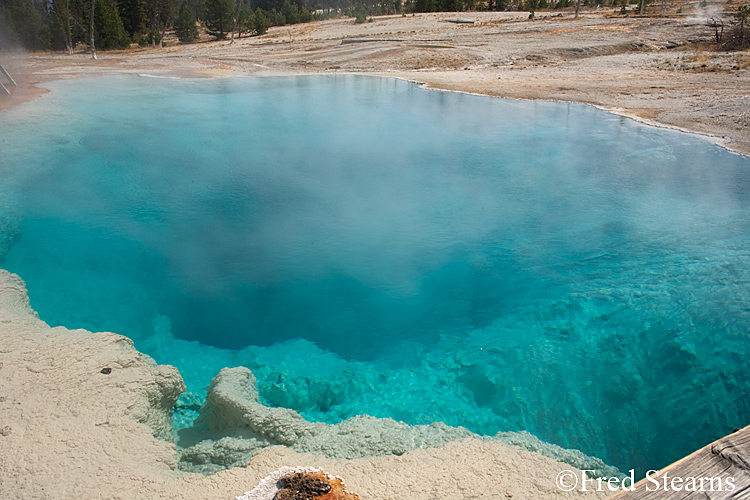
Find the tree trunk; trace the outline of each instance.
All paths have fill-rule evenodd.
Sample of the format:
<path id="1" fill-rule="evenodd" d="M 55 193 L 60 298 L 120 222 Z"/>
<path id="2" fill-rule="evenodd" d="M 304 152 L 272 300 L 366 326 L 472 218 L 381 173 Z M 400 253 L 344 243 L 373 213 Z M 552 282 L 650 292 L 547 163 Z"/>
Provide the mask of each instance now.
<path id="1" fill-rule="evenodd" d="M 59 5 L 56 1 L 54 6 L 57 13 L 62 23 L 61 25 L 61 29 L 63 32 L 66 49 L 69 55 L 73 54 L 72 36 L 71 33 L 70 19 L 69 0 L 66 0 L 65 6 L 65 10 L 64 14 L 60 12 Z M 63 21 L 63 14 L 65 19 Z"/>
<path id="2" fill-rule="evenodd" d="M 153 14 L 152 12 L 151 23 L 151 44 L 153 50 L 156 47 L 155 38 L 158 28 L 159 13 L 158 12 L 154 12 Z"/>
<path id="3" fill-rule="evenodd" d="M 239 3 L 238 0 L 234 0 L 233 3 L 233 23 L 232 32 L 230 38 L 230 44 L 233 44 L 234 40 L 234 33 L 237 28 L 237 23 L 239 7 Z"/>
<path id="4" fill-rule="evenodd" d="M 579 14 L 580 4 L 580 0 L 576 0 L 575 7 L 575 18 L 578 18 Z"/>
<path id="5" fill-rule="evenodd" d="M 91 0 L 90 28 L 90 45 L 93 59 L 97 59 L 96 51 L 95 46 L 94 23 L 95 5 L 95 0 Z"/>
<path id="6" fill-rule="evenodd" d="M 70 56 L 73 54 L 73 50 L 71 30 L 70 23 L 69 0 L 66 0 L 65 10 L 64 13 L 61 12 L 59 7 L 60 7 L 58 2 L 54 2 L 54 9 L 58 16 L 61 22 L 61 30 L 63 33 L 64 41 L 66 46 L 66 50 Z"/>
<path id="7" fill-rule="evenodd" d="M 640 0 L 640 9 L 639 13 L 641 17 L 642 16 L 644 15 L 645 4 L 645 0 Z"/>
<path id="8" fill-rule="evenodd" d="M 168 23 L 170 22 L 170 16 L 168 16 L 165 20 L 162 28 L 162 32 L 160 40 L 159 49 L 163 48 L 163 43 Z"/>

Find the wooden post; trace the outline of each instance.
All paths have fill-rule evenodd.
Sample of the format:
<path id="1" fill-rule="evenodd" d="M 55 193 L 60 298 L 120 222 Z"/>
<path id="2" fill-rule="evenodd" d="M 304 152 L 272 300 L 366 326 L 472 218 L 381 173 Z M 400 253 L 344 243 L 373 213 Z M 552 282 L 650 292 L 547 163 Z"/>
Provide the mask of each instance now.
<path id="1" fill-rule="evenodd" d="M 1 64 L 0 66 L 0 70 L 9 81 L 12 86 L 16 87 L 17 85 L 16 83 L 11 76 L 5 69 Z"/>
<path id="2" fill-rule="evenodd" d="M 653 471 L 650 476 L 633 485 L 628 485 L 629 491 L 622 491 L 608 498 L 608 500 L 675 500 L 707 498 L 722 500 L 747 498 L 746 494 L 750 489 L 750 470 L 747 466 L 750 462 L 750 426 L 747 426 L 706 446 L 686 457 L 658 471 Z M 674 479 L 670 481 L 670 477 L 679 480 L 695 478 L 692 491 L 684 483 L 680 489 L 670 488 L 669 484 L 674 485 Z"/>
<path id="3" fill-rule="evenodd" d="M 96 51 L 95 46 L 94 24 L 95 6 L 95 0 L 91 0 L 91 5 L 90 28 L 90 46 L 93 59 L 97 59 Z"/>

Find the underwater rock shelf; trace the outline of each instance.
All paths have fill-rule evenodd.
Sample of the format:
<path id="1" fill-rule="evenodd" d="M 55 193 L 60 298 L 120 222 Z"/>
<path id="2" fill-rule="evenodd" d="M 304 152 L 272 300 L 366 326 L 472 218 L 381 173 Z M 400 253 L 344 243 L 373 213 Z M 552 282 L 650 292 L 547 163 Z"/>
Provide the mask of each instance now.
<path id="1" fill-rule="evenodd" d="M 440 447 L 412 450 L 400 456 L 363 457 L 351 460 L 331 459 L 321 454 L 299 453 L 287 446 L 272 446 L 259 450 L 244 466 L 206 476 L 179 471 L 175 445 L 165 440 L 171 427 L 171 408 L 184 386 L 179 372 L 171 366 L 157 365 L 151 358 L 138 352 L 128 338 L 111 333 L 48 327 L 31 308 L 24 282 L 16 275 L 0 269 L 0 428 L 2 499 L 43 498 L 75 499 L 105 496 L 138 500 L 195 498 L 225 500 L 251 488 L 270 472 L 284 466 L 300 467 L 311 463 L 345 479 L 363 499 L 398 498 L 448 500 L 456 490 L 476 487 L 488 490 L 494 486 L 513 493 L 515 499 L 579 498 L 559 491 L 552 482 L 540 482 L 537 477 L 554 477 L 562 464 L 541 455 L 494 440 L 467 439 L 449 442 Z M 215 392 L 231 403 L 234 408 L 256 413 L 254 419 L 268 418 L 264 431 L 271 439 L 274 419 L 284 410 L 264 407 L 255 401 L 247 401 L 247 393 L 230 394 L 235 384 L 216 383 Z M 312 425 L 289 413 L 303 431 L 308 426 L 336 431 L 338 427 Z M 251 372 L 235 369 L 227 372 L 249 382 L 253 380 Z M 221 376 L 220 381 L 231 381 L 235 376 Z M 245 425 L 238 421 L 223 429 Z M 204 423 L 222 421 L 205 417 Z M 225 416 L 238 416 L 230 410 Z"/>
<path id="2" fill-rule="evenodd" d="M 131 341 L 121 335 L 48 327 L 30 307 L 24 283 L 19 277 L 0 269 L 0 429 L 0 444 L 3 450 L 0 472 L 4 499 L 41 498 L 78 499 L 102 495 L 137 500 L 195 498 L 227 500 L 256 485 L 273 470 L 312 464 L 345 479 L 362 499 L 405 498 L 412 500 L 455 500 L 456 491 L 473 488 L 492 492 L 488 499 L 512 493 L 514 499 L 604 498 L 600 492 L 563 492 L 554 485 L 555 474 L 569 466 L 494 439 L 465 439 L 447 443 L 440 447 L 409 451 L 400 456 L 369 457 L 341 460 L 326 458 L 320 449 L 317 454 L 299 454 L 287 446 L 271 446 L 257 452 L 245 466 L 207 476 L 180 472 L 175 445 L 159 438 L 168 435 L 170 408 L 184 387 L 180 374 L 173 367 L 158 365 L 135 349 Z M 209 399 L 215 407 L 204 408 L 201 424 L 220 432 L 242 429 L 259 434 L 269 441 L 281 438 L 302 440 L 315 429 L 333 441 L 343 427 L 310 423 L 288 410 L 265 407 L 253 399 L 252 373 L 243 369 L 226 369 L 217 379 Z M 719 440 L 667 469 L 671 475 L 706 473 L 735 476 L 736 499 L 750 484 L 747 468 L 750 427 Z M 283 422 L 294 422 L 294 436 L 275 432 L 272 422 L 284 413 Z M 371 419 L 383 426 L 402 430 L 403 425 L 386 419 Z M 505 435 L 506 442 L 523 441 L 523 434 Z M 238 420 L 241 411 L 253 416 L 253 432 L 247 419 Z M 643 498 L 628 494 L 616 498 L 620 500 Z M 558 447 L 549 447 L 562 454 L 571 453 Z M 223 408 L 224 418 L 218 418 L 217 408 Z M 533 437 L 527 435 L 526 444 L 531 446 Z M 581 461 L 580 468 L 594 468 Z"/>
<path id="3" fill-rule="evenodd" d="M 207 398 L 193 427 L 179 430 L 180 468 L 191 472 L 212 473 L 228 468 L 245 465 L 255 453 L 264 448 L 275 445 L 284 445 L 295 450 L 337 459 L 351 459 L 376 456 L 393 455 L 399 456 L 411 450 L 438 446 L 460 439 L 496 440 L 532 451 L 580 469 L 593 470 L 598 477 L 619 476 L 620 472 L 597 458 L 590 457 L 577 450 L 568 450 L 540 440 L 527 432 L 500 432 L 493 437 L 481 436 L 461 427 L 450 427 L 438 421 L 429 425 L 408 425 L 391 419 L 360 415 L 335 424 L 308 421 L 292 409 L 267 407 L 259 402 L 256 377 L 245 367 L 223 368 L 213 380 L 208 390 Z"/>

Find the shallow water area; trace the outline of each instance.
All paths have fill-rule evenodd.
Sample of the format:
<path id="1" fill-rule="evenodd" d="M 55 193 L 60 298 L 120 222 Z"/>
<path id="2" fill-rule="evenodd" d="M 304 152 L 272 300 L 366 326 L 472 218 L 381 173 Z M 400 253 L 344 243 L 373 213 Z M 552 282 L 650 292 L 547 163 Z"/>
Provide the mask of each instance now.
<path id="1" fill-rule="evenodd" d="M 221 367 L 243 365 L 254 370 L 264 402 L 297 410 L 310 419 L 334 422 L 362 413 L 416 423 L 440 421 L 484 434 L 523 429 L 551 442 L 597 456 L 623 469 L 655 469 L 750 421 L 750 382 L 747 378 L 750 278 L 750 161 L 691 135 L 653 128 L 583 105 L 514 101 L 426 90 L 400 80 L 349 76 L 200 80 L 170 80 L 126 76 L 49 83 L 53 92 L 38 101 L 0 113 L 6 161 L 0 167 L 0 265 L 26 280 L 33 306 L 48 324 L 125 334 L 159 362 L 178 366 L 196 400 Z"/>

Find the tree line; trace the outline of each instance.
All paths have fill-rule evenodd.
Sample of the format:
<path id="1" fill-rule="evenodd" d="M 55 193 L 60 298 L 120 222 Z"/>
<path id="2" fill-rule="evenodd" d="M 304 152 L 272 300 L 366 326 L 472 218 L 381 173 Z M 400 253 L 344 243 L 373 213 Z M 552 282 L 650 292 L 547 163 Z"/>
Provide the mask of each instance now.
<path id="1" fill-rule="evenodd" d="M 623 5 L 623 10 L 627 3 L 641 3 L 641 9 L 646 0 L 0 0 L 0 49 L 20 47 L 30 50 L 64 50 L 70 53 L 80 45 L 87 46 L 95 56 L 95 49 L 122 49 L 133 43 L 140 45 L 161 46 L 167 30 L 173 29 L 181 42 L 188 43 L 199 39 L 198 26 L 202 26 L 207 33 L 218 39 L 264 34 L 270 26 L 278 26 L 344 16 L 354 17 L 361 23 L 367 16 L 424 12 L 445 12 L 469 10 L 527 10 L 564 8 L 583 5 Z M 745 29 L 742 25 L 743 41 Z"/>
<path id="2" fill-rule="evenodd" d="M 219 39 L 232 35 L 263 34 L 270 26 L 312 21 L 315 17 L 308 6 L 310 0 L 50 0 L 0 0 L 0 50 L 20 47 L 29 50 L 65 50 L 71 53 L 79 45 L 94 45 L 99 49 L 123 49 L 131 44 L 160 46 L 167 30 L 173 29 L 182 43 L 198 40 L 198 25 L 203 25 L 208 33 Z"/>
<path id="3" fill-rule="evenodd" d="M 474 10 L 500 10 L 568 7 L 576 0 L 0 0 L 0 49 L 20 47 L 30 50 L 65 50 L 71 53 L 80 45 L 89 46 L 95 55 L 95 49 L 122 49 L 133 43 L 140 45 L 160 46 L 167 30 L 173 29 L 181 42 L 188 43 L 198 39 L 197 24 L 203 26 L 207 33 L 218 39 L 230 37 L 264 34 L 269 27 L 347 16 L 357 18 L 358 23 L 364 21 L 366 16 L 426 12 Z M 582 0 L 593 4 L 602 0 Z"/>

